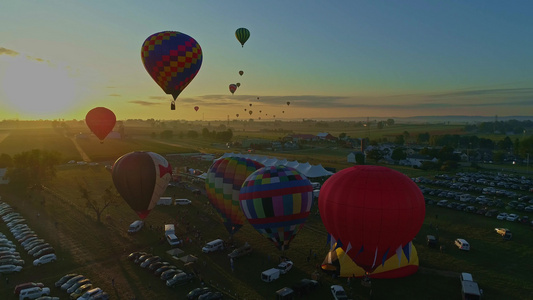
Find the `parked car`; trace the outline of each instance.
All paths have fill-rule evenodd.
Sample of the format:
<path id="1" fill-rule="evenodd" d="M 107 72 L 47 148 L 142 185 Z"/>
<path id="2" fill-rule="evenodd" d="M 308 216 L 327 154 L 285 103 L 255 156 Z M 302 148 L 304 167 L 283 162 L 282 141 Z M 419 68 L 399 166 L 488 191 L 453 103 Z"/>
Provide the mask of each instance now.
<path id="1" fill-rule="evenodd" d="M 292 289 L 298 297 L 302 297 L 310 293 L 318 286 L 318 282 L 315 280 L 308 279 L 304 278 L 292 286 Z"/>
<path id="2" fill-rule="evenodd" d="M 194 274 L 190 273 L 186 273 L 182 272 L 183 273 L 178 273 L 176 274 L 171 278 L 166 281 L 166 285 L 169 287 L 172 287 L 182 285 L 192 281 L 194 277 Z"/>
<path id="3" fill-rule="evenodd" d="M 42 296 L 51 294 L 50 293 L 50 289 L 46 287 L 40 288 L 42 287 L 31 287 L 33 288 L 29 288 L 21 290 L 19 295 L 19 299 L 23 300 L 26 299 L 36 299 Z"/>
<path id="4" fill-rule="evenodd" d="M 56 261 L 57 259 L 56 255 L 53 253 L 49 253 L 51 254 L 46 254 L 34 260 L 33 263 L 34 266 L 40 266 L 40 265 Z"/>
<path id="5" fill-rule="evenodd" d="M 455 240 L 455 244 L 460 250 L 469 251 L 470 249 L 470 244 L 465 240 L 461 238 L 459 238 Z"/>
<path id="6" fill-rule="evenodd" d="M 81 275 L 77 275 L 72 277 L 62 284 L 61 287 L 62 290 L 66 290 L 71 286 L 77 282 L 81 280 L 85 279 L 85 276 Z"/>
<path id="7" fill-rule="evenodd" d="M 177 269 L 177 267 L 172 265 L 165 265 L 155 270 L 154 275 L 159 277 L 164 272 L 171 269 Z"/>
<path id="8" fill-rule="evenodd" d="M 101 288 L 94 288 L 87 291 L 81 296 L 76 299 L 78 300 L 88 300 L 93 296 L 99 293 L 101 293 Z"/>
<path id="9" fill-rule="evenodd" d="M 0 265 L 0 274 L 10 274 L 15 272 L 19 272 L 21 271 L 23 267 L 22 266 L 10 265 Z"/>
<path id="10" fill-rule="evenodd" d="M 137 252 L 133 252 L 128 255 L 128 259 L 134 261 L 140 257 L 141 256 L 147 254 L 146 252 L 136 251 Z"/>
<path id="11" fill-rule="evenodd" d="M 70 294 L 74 292 L 80 287 L 87 284 L 92 284 L 90 280 L 91 279 L 86 278 L 81 280 L 80 280 L 76 282 L 65 291 Z M 80 293 L 80 295 L 78 297 L 82 295 Z"/>
<path id="12" fill-rule="evenodd" d="M 0 265 L 7 265 L 11 264 L 12 265 L 23 266 L 25 262 L 22 259 L 18 258 L 4 258 L 0 259 Z"/>
<path id="13" fill-rule="evenodd" d="M 505 220 L 507 218 L 508 214 L 504 212 L 500 213 L 499 213 L 496 218 L 499 220 Z"/>
<path id="14" fill-rule="evenodd" d="M 82 295 L 87 291 L 93 287 L 92 283 L 87 283 L 78 287 L 71 293 L 70 294 L 70 299 L 76 299 Z"/>
<path id="15" fill-rule="evenodd" d="M 238 248 L 234 250 L 230 253 L 228 254 L 228 258 L 233 258 L 235 259 L 243 256 L 249 254 L 252 250 L 252 246 L 247 243 L 246 242 L 243 246 Z"/>
<path id="16" fill-rule="evenodd" d="M 136 264 L 140 264 L 139 265 L 144 261 L 149 258 L 153 256 L 152 254 L 145 254 L 138 257 L 138 258 L 134 260 L 135 265 Z"/>
<path id="17" fill-rule="evenodd" d="M 330 288 L 333 296 L 335 300 L 347 300 L 348 298 L 346 293 L 343 287 L 339 285 L 332 285 Z"/>
<path id="18" fill-rule="evenodd" d="M 157 262 L 161 260 L 161 257 L 157 256 L 153 256 L 143 261 L 140 265 L 140 267 L 145 268 L 149 266 L 151 264 Z"/>
<path id="19" fill-rule="evenodd" d="M 520 217 L 516 214 L 512 213 L 508 215 L 506 219 L 507 221 L 511 221 L 513 222 L 515 221 Z"/>
<path id="20" fill-rule="evenodd" d="M 208 292 L 198 297 L 198 300 L 216 300 L 223 299 L 223 295 L 219 292 Z"/>
<path id="21" fill-rule="evenodd" d="M 161 274 L 160 279 L 165 281 L 173 277 L 175 274 L 184 272 L 178 269 L 170 269 L 168 270 L 167 270 L 162 273 Z"/>
<path id="22" fill-rule="evenodd" d="M 28 254 L 33 256 L 36 253 L 41 250 L 45 248 L 50 247 L 50 244 L 48 243 L 37 243 L 39 244 L 35 244 L 31 249 L 28 249 Z"/>
<path id="23" fill-rule="evenodd" d="M 48 254 L 52 254 L 56 252 L 55 251 L 53 247 L 47 247 L 38 251 L 32 255 L 35 258 L 39 258 L 44 255 Z"/>
<path id="24" fill-rule="evenodd" d="M 19 296 L 21 290 L 34 287 L 44 287 L 44 285 L 43 283 L 27 282 L 25 283 L 19 284 L 15 286 L 14 291 L 15 296 Z"/>
<path id="25" fill-rule="evenodd" d="M 438 246 L 438 241 L 436 237 L 432 235 L 428 235 L 426 236 L 427 246 L 431 247 L 435 247 L 434 248 Z"/>
<path id="26" fill-rule="evenodd" d="M 109 299 L 109 295 L 108 293 L 104 291 L 101 291 L 96 294 L 90 297 L 90 300 L 107 300 Z"/>
<path id="27" fill-rule="evenodd" d="M 204 294 L 208 293 L 211 291 L 208 287 L 205 287 L 201 288 L 196 288 L 190 291 L 187 295 L 187 299 L 190 300 L 195 300 L 200 296 Z"/>
<path id="28" fill-rule="evenodd" d="M 70 279 L 76 276 L 78 276 L 78 274 L 73 273 L 69 273 L 60 278 L 59 280 L 55 282 L 55 287 L 60 287 L 66 282 Z"/>

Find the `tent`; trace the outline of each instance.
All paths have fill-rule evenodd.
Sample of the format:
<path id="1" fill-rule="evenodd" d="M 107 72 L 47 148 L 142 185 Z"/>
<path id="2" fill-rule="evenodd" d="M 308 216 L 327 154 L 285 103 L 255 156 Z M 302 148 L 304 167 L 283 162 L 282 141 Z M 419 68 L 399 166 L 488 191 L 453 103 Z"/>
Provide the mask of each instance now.
<path id="1" fill-rule="evenodd" d="M 305 175 L 306 175 L 306 171 L 310 168 L 311 168 L 311 164 L 308 163 L 310 162 L 305 162 L 307 163 L 300 163 L 294 168 L 297 170 L 301 173 Z"/>
<path id="2" fill-rule="evenodd" d="M 320 164 L 318 165 L 313 165 L 308 169 L 305 171 L 304 175 L 309 178 L 314 178 L 318 177 L 329 176 L 333 174 L 332 172 L 328 171 Z"/>
<path id="3" fill-rule="evenodd" d="M 405 277 L 413 274 L 417 272 L 419 265 L 419 261 L 416 249 L 411 242 L 400 251 L 399 255 L 394 255 L 377 268 L 368 276 L 371 278 L 381 278 L 385 279 Z M 341 247 L 336 248 L 336 243 L 332 250 L 329 251 L 322 264 L 322 271 L 329 273 L 334 273 L 340 277 L 363 277 L 365 272 L 361 267 L 357 266 L 349 256 L 345 254 L 345 253 Z"/>

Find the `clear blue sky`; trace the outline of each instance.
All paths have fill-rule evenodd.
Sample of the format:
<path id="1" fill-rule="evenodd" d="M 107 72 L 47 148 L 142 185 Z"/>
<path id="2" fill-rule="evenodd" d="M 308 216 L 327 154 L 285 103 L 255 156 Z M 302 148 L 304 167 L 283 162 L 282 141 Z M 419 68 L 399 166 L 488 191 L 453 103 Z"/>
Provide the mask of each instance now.
<path id="1" fill-rule="evenodd" d="M 0 119 L 71 118 L 83 119 L 87 111 L 96 106 L 104 106 L 113 110 L 119 119 L 137 118 L 211 120 L 249 116 L 244 108 L 253 109 L 253 118 L 272 119 L 274 114 L 278 118 L 395 117 L 429 115 L 533 115 L 533 17 L 533 1 L 503 1 L 483 0 L 461 1 L 302 1 L 220 1 L 216 0 L 162 1 L 112 1 L 4 0 L 0 8 Z M 178 98 L 176 112 L 169 109 L 171 96 L 165 94 L 146 72 L 140 59 L 140 46 L 150 34 L 166 30 L 180 31 L 194 37 L 202 47 L 204 58 L 199 74 Z M 252 36 L 242 48 L 233 34 L 238 27 L 248 27 Z M 238 82 L 242 85 L 233 96 L 229 91 L 228 85 Z M 245 72 L 241 78 L 239 69 Z"/>

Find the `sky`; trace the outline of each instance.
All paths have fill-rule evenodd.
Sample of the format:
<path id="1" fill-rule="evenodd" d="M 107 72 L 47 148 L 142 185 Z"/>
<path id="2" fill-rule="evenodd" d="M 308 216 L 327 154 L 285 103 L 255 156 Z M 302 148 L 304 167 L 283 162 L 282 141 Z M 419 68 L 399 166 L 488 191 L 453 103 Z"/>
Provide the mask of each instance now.
<path id="1" fill-rule="evenodd" d="M 533 116 L 533 17 L 533 1 L 469 0 L 428 1 L 424 0 L 388 1 L 341 0 L 337 1 L 274 0 L 270 1 L 168 0 L 141 1 L 135 0 L 22 0 L 3 0 L 0 6 L 0 119 L 83 119 L 90 109 L 101 106 L 111 109 L 119 119 L 204 120 L 249 119 L 253 120 L 390 117 L 461 115 L 466 116 Z M 175 110 L 170 110 L 171 95 L 166 95 L 145 70 L 140 53 L 143 42 L 151 34 L 165 30 L 182 32 L 194 38 L 202 47 L 203 61 L 198 74 L 178 97 Z M 235 36 L 235 30 L 242 27 L 249 29 L 251 36 L 242 48 Z M 233 95 L 229 91 L 228 85 L 237 82 L 241 85 Z"/>

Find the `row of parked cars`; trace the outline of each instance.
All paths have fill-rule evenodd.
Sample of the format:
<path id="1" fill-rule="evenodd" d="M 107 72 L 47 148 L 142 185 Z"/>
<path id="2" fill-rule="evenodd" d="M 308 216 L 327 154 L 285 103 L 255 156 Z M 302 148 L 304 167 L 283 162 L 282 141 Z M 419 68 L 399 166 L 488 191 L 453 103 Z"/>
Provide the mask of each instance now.
<path id="1" fill-rule="evenodd" d="M 98 287 L 94 286 L 90 279 L 86 278 L 84 275 L 73 273 L 69 273 L 60 278 L 56 283 L 55 281 L 55 287 L 65 291 L 69 294 L 69 299 L 74 300 L 105 300 L 109 299 L 109 294 Z"/>
<path id="2" fill-rule="evenodd" d="M 140 251 L 129 253 L 128 258 L 129 260 L 152 273 L 166 283 L 167 287 L 175 287 L 185 285 L 190 283 L 194 280 L 195 276 L 193 273 L 188 273 L 180 269 L 176 266 L 164 260 L 159 256 Z M 208 300 L 223 299 L 223 295 L 219 292 L 213 291 L 206 287 L 202 288 L 197 288 L 193 290 L 188 294 L 187 298 L 191 299 Z"/>
<path id="3" fill-rule="evenodd" d="M 47 263 L 56 261 L 57 259 L 54 248 L 48 243 L 37 235 L 26 223 L 24 217 L 17 212 L 8 204 L 4 202 L 0 202 L 0 215 L 3 221 L 9 229 L 13 236 L 29 255 L 33 257 L 33 265 L 38 266 Z M 0 246 L 2 253 L 11 252 L 11 256 L 14 256 L 11 265 L 23 265 L 24 261 L 21 262 L 20 258 L 20 254 L 16 251 L 16 247 L 11 240 L 7 239 L 4 234 L 0 240 Z M 12 270 L 17 271 L 18 267 Z M 8 257 L 10 255 L 4 255 L 4 257 Z M 7 269 L 9 267 L 3 267 Z"/>

